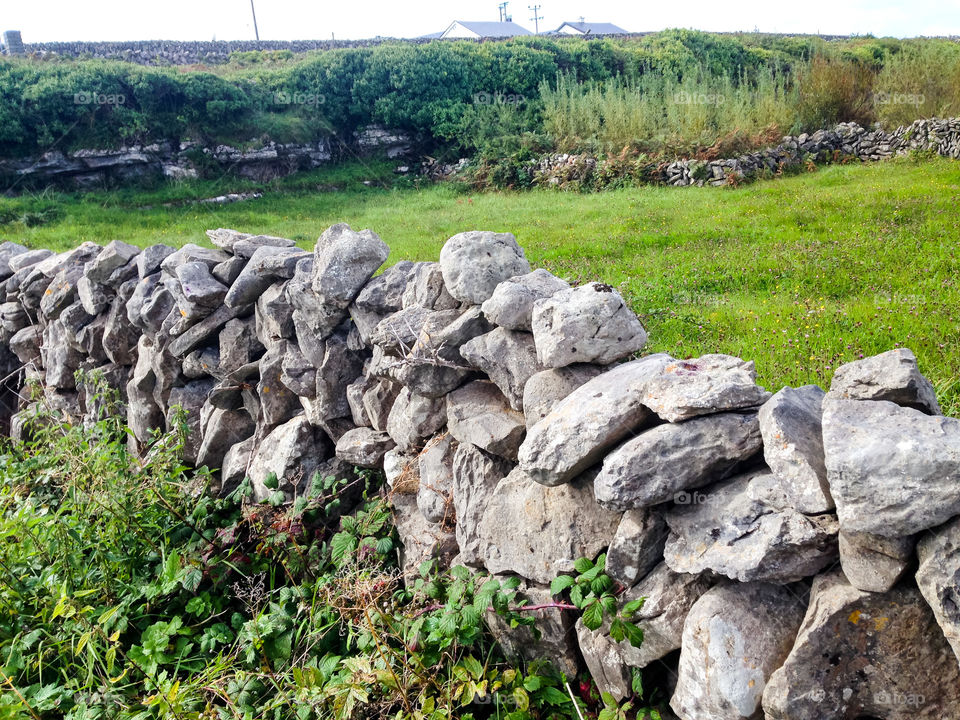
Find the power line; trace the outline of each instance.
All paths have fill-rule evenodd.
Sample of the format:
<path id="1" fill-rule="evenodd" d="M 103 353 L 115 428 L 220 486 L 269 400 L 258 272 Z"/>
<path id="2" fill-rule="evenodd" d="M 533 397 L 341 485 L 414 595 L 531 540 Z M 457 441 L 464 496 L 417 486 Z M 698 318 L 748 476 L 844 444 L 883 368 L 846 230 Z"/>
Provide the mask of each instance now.
<path id="1" fill-rule="evenodd" d="M 539 15 L 539 11 L 543 5 L 532 5 L 527 7 L 532 13 L 530 20 L 534 22 L 535 26 L 535 34 L 539 34 L 539 21 L 543 19 L 543 16 Z"/>

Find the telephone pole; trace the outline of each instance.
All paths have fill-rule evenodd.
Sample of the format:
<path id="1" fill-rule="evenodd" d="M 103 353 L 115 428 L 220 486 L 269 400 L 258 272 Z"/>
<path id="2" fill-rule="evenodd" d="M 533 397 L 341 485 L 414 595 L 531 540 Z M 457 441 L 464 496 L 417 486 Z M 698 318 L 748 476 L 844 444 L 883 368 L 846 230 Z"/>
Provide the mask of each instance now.
<path id="1" fill-rule="evenodd" d="M 250 0 L 251 8 L 252 15 L 256 41 L 259 42 L 259 35 L 256 17 L 254 4 L 254 0 Z"/>
<path id="2" fill-rule="evenodd" d="M 500 22 L 511 22 L 512 19 L 507 12 L 508 1 L 504 1 L 498 5 L 500 16 Z"/>
<path id="3" fill-rule="evenodd" d="M 527 7 L 532 13 L 531 19 L 535 24 L 535 34 L 539 34 L 539 20 L 543 20 L 543 16 L 539 15 L 539 11 L 543 5 L 532 5 Z"/>

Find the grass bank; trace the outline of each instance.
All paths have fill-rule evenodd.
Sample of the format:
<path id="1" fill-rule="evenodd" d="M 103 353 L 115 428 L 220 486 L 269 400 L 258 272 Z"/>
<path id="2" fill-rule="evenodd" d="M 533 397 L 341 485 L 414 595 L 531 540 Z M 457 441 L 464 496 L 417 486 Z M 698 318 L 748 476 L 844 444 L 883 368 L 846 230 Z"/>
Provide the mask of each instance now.
<path id="1" fill-rule="evenodd" d="M 532 263 L 574 281 L 600 279 L 618 287 L 640 315 L 652 338 L 648 349 L 687 356 L 720 351 L 755 360 L 761 381 L 770 388 L 808 383 L 828 385 L 834 369 L 842 363 L 903 344 L 917 352 L 923 371 L 934 380 L 945 412 L 960 415 L 960 212 L 960 164 L 945 159 L 827 167 L 813 173 L 733 189 L 641 187 L 587 195 L 546 191 L 464 194 L 450 186 L 396 185 L 387 165 L 352 166 L 290 178 L 266 189 L 263 199 L 229 205 L 163 205 L 249 188 L 237 180 L 179 185 L 153 192 L 125 191 L 79 195 L 48 194 L 0 200 L 0 216 L 14 219 L 0 226 L 0 238 L 58 250 L 89 239 L 101 243 L 116 239 L 138 244 L 204 242 L 204 229 L 222 226 L 292 237 L 308 248 L 327 225 L 340 221 L 376 230 L 392 248 L 391 259 L 435 260 L 445 239 L 465 229 L 513 231 Z"/>

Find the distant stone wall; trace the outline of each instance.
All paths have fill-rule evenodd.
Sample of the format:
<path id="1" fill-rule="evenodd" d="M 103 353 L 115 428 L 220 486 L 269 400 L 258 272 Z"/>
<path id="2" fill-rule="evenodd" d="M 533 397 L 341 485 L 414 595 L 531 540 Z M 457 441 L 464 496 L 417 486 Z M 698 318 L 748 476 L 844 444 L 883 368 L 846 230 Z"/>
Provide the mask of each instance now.
<path id="1" fill-rule="evenodd" d="M 9 178 L 24 186 L 51 185 L 81 187 L 92 187 L 151 177 L 176 179 L 197 177 L 200 169 L 214 167 L 221 173 L 228 173 L 262 182 L 323 166 L 343 153 L 346 148 L 325 140 L 316 143 L 296 144 L 271 143 L 255 149 L 245 150 L 223 145 L 204 147 L 196 143 L 185 143 L 176 148 L 167 143 L 128 147 L 112 150 L 80 150 L 69 153 L 53 150 L 39 157 L 0 161 L 0 177 Z M 404 156 L 411 151 L 411 140 L 405 133 L 371 125 L 359 131 L 353 141 L 352 153 L 369 155 L 383 153 L 392 158 Z"/>
<path id="2" fill-rule="evenodd" d="M 644 175 L 649 182 L 677 186 L 726 185 L 772 175 L 811 163 L 823 164 L 848 160 L 877 161 L 919 150 L 928 151 L 945 157 L 960 158 L 960 118 L 936 119 L 918 120 L 907 126 L 888 132 L 880 128 L 866 129 L 855 123 L 840 123 L 833 128 L 784 138 L 779 145 L 732 158 L 705 161 L 681 159 L 651 167 Z M 611 161 L 585 154 L 558 154 L 554 153 L 529 161 L 527 168 L 535 186 L 562 187 L 572 184 L 583 186 L 596 177 L 618 177 L 622 160 Z M 421 172 L 436 179 L 456 178 L 460 173 L 470 173 L 471 163 L 467 158 L 455 164 L 427 161 L 422 165 Z"/>
<path id="3" fill-rule="evenodd" d="M 944 417 L 910 350 L 899 349 L 839 367 L 827 394 L 813 385 L 771 393 L 756 384 L 753 364 L 724 354 L 685 359 L 641 354 L 648 335 L 616 290 L 599 282 L 575 287 L 543 270 L 533 270 L 512 234 L 464 232 L 447 241 L 437 262 L 398 262 L 375 277 L 390 252 L 378 235 L 337 224 L 324 232 L 311 253 L 286 239 L 210 230 L 213 248 L 85 244 L 64 254 L 0 244 L 0 276 L 7 293 L 0 310 L 0 363 L 7 389 L 5 421 L 13 438 L 22 438 L 36 406 L 23 382 L 39 386 L 48 405 L 73 422 L 90 422 L 106 409 L 91 389 L 90 372 L 121 391 L 133 451 L 146 453 L 156 431 L 170 429 L 178 406 L 187 411 L 186 463 L 217 469 L 218 492 L 225 493 L 249 476 L 258 499 L 293 491 L 312 474 L 345 475 L 354 466 L 383 469 L 390 490 L 407 576 L 426 558 L 522 579 L 524 596 L 537 603 L 550 601 L 549 582 L 581 557 L 607 553 L 606 571 L 620 585 L 622 602 L 646 596 L 640 615 L 645 641 L 639 650 L 587 629 L 559 610 L 539 610 L 542 638 L 491 622 L 508 653 L 548 657 L 572 677 L 586 664 L 602 690 L 620 698 L 630 693 L 631 669 L 659 664 L 680 720 L 873 718 L 960 718 L 960 619 L 956 613 L 960 569 L 960 420 Z M 263 482 L 276 472 L 279 488 Z"/>

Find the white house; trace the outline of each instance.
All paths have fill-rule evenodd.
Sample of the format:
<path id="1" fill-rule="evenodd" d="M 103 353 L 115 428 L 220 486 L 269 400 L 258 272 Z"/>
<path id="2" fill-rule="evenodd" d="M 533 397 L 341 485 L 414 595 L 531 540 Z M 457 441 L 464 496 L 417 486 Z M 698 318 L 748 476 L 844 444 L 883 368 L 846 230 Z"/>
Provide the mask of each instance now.
<path id="1" fill-rule="evenodd" d="M 520 36 L 533 35 L 529 30 L 513 22 L 455 21 L 440 35 L 442 39 L 452 38 L 457 39 L 473 39 L 506 38 Z"/>
<path id="2" fill-rule="evenodd" d="M 628 34 L 628 31 L 611 23 L 590 23 L 581 21 L 579 22 L 565 22 L 556 30 L 551 34 L 556 34 L 582 36 L 590 35 L 591 36 L 621 34 Z"/>

